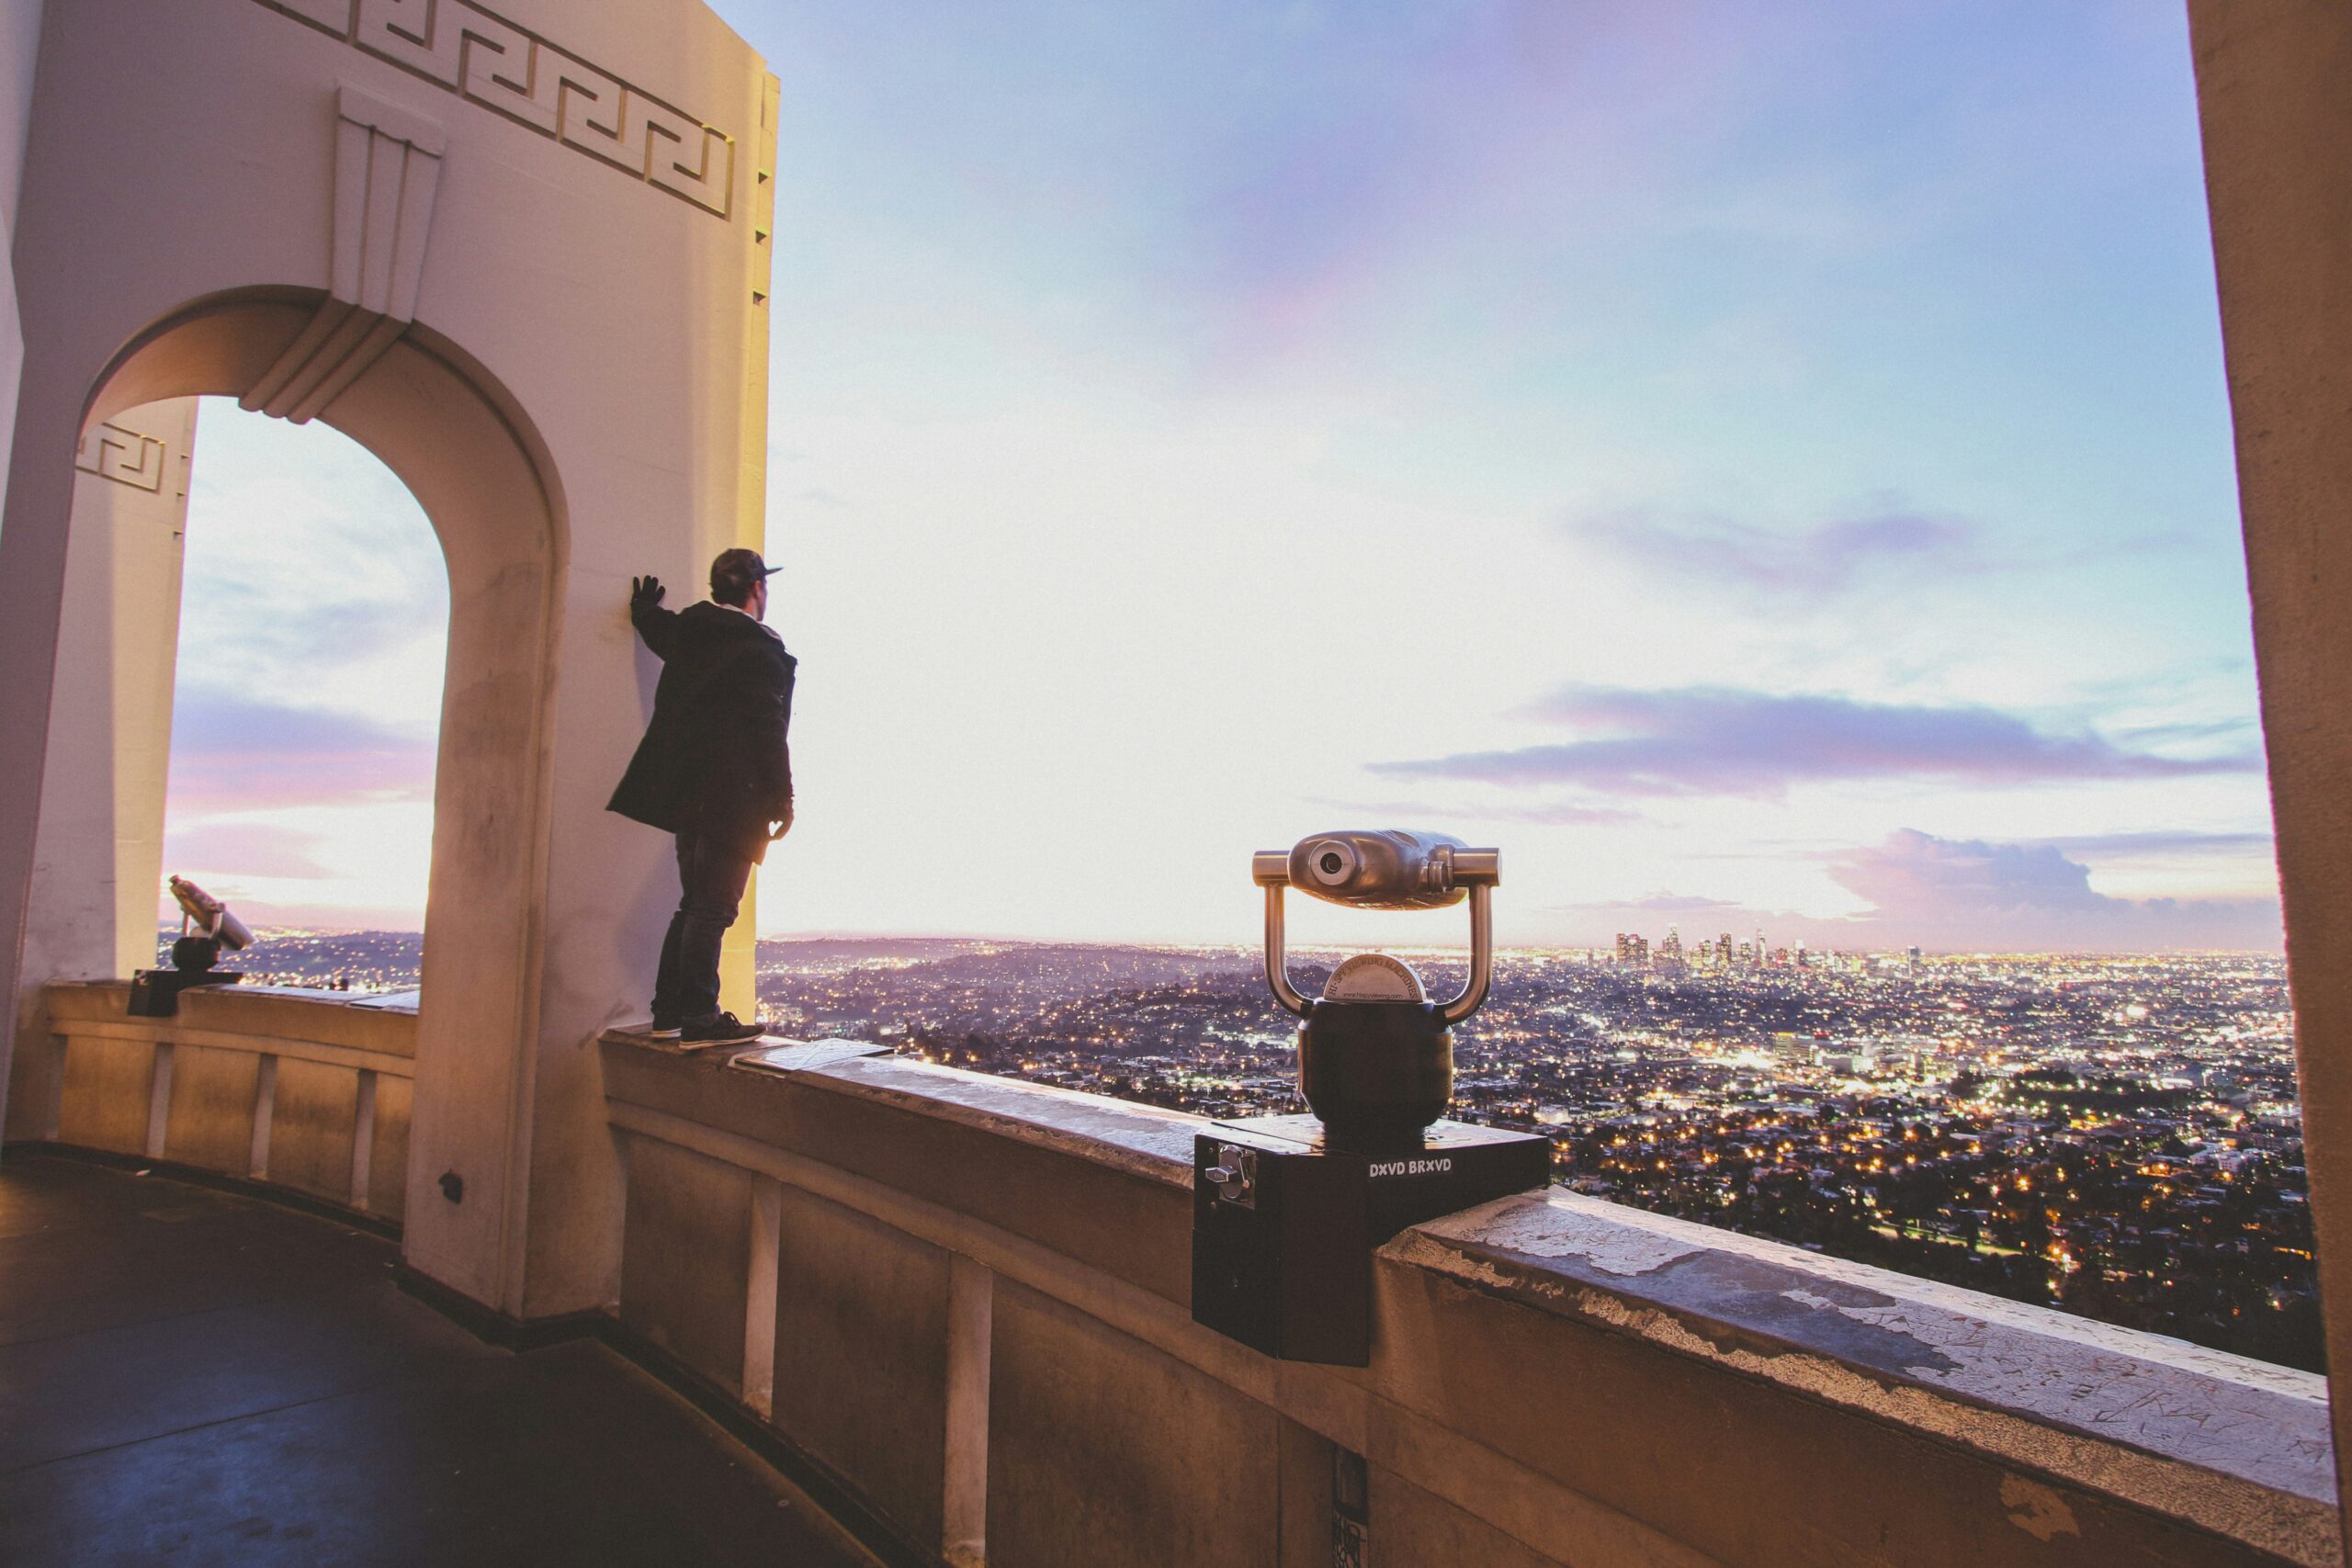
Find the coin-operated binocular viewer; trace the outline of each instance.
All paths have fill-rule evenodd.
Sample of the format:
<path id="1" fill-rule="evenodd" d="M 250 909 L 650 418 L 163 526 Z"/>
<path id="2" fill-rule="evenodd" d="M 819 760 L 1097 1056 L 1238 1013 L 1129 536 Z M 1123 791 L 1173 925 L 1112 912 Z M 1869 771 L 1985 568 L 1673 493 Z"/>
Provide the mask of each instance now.
<path id="1" fill-rule="evenodd" d="M 1259 1349 L 1286 1359 L 1362 1366 L 1369 1360 L 1371 1251 L 1408 1226 L 1549 1182 L 1549 1139 L 1445 1121 L 1453 1089 L 1453 1029 L 1483 1005 L 1492 978 L 1491 890 L 1499 883 L 1498 851 L 1470 848 L 1443 836 L 1384 829 L 1319 833 L 1287 850 L 1258 852 L 1252 877 L 1265 890 L 1265 968 L 1275 1001 L 1300 1019 L 1298 1083 L 1313 1114 L 1221 1122 L 1195 1137 L 1194 1319 Z M 1435 909 L 1468 902 L 1471 929 L 1469 975 L 1451 1001 L 1431 1003 L 1412 966 L 1386 953 L 1357 953 L 1334 967 L 1319 998 L 1305 998 L 1288 976 L 1284 896 L 1293 887 L 1336 904 L 1375 909 Z"/>
<path id="2" fill-rule="evenodd" d="M 1390 830 L 1334 833 L 1309 838 L 1288 852 L 1261 852 L 1253 858 L 1253 879 L 1265 890 L 1265 959 L 1267 980 L 1278 1003 L 1303 1020 L 1298 1041 L 1299 1086 L 1332 1147 L 1367 1154 L 1419 1150 L 1424 1131 L 1446 1111 L 1453 1091 L 1453 1027 L 1481 1007 L 1491 981 L 1491 890 L 1498 881 L 1498 851 L 1471 849 L 1436 836 Z M 1332 971 L 1320 998 L 1306 998 L 1287 976 L 1283 895 L 1292 886 L 1329 902 L 1374 909 L 1430 909 L 1470 902 L 1471 966 L 1461 993 L 1443 1005 L 1429 1002 L 1419 976 L 1408 964 L 1384 953 L 1363 953 L 1346 958 Z"/>
<path id="3" fill-rule="evenodd" d="M 172 946 L 172 970 L 139 970 L 133 976 L 127 1010 L 136 1017 L 175 1017 L 178 997 L 186 989 L 238 983 L 242 974 L 212 968 L 221 953 L 242 951 L 254 943 L 254 933 L 216 897 L 181 876 L 172 875 L 167 884 L 183 912 L 182 932 Z"/>

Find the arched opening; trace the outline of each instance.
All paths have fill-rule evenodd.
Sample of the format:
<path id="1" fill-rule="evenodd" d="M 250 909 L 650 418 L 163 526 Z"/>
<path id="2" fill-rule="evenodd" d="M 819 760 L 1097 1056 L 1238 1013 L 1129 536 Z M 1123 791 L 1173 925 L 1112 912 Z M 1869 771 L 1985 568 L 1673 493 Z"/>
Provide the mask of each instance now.
<path id="1" fill-rule="evenodd" d="M 187 474 L 185 526 L 175 536 L 150 527 L 115 551 L 117 614 L 140 615 L 130 595 L 179 582 L 178 603 L 153 605 L 154 628 L 119 626 L 121 638 L 176 638 L 178 651 L 117 671 L 118 694 L 145 668 L 171 675 L 167 782 L 162 802 L 162 866 L 224 899 L 262 939 L 234 963 L 250 982 L 401 1001 L 417 991 L 431 844 L 433 780 L 448 618 L 448 581 L 439 545 L 414 498 L 374 456 L 338 431 L 249 413 L 227 399 L 200 399 Z M 113 423 L 134 431 L 188 423 L 178 402 L 130 411 Z M 94 475 L 78 482 L 72 575 L 85 556 Z M 118 806 L 119 878 L 138 843 Z M 158 890 L 164 948 L 180 925 L 175 904 Z M 117 763 L 146 761 L 135 738 L 124 736 Z M 149 562 L 133 550 L 178 556 Z"/>
<path id="2" fill-rule="evenodd" d="M 319 416 L 391 471 L 429 523 L 448 574 L 448 635 L 431 780 L 430 866 L 424 886 L 424 991 L 417 1026 L 413 1130 L 409 1146 L 406 1251 L 416 1267 L 480 1300 L 499 1301 L 523 1266 L 515 1236 L 527 1175 L 527 1125 L 515 1110 L 530 1083 L 537 1029 L 550 771 L 548 765 L 557 591 L 565 555 L 562 502 L 544 447 L 495 378 L 452 344 L 414 325 Z M 204 397 L 236 397 L 251 388 L 311 317 L 315 294 L 277 289 L 200 300 L 154 325 L 118 355 L 89 392 L 84 438 L 151 405 Z M 463 1176 L 470 1201 L 444 1198 L 443 1174 Z"/>

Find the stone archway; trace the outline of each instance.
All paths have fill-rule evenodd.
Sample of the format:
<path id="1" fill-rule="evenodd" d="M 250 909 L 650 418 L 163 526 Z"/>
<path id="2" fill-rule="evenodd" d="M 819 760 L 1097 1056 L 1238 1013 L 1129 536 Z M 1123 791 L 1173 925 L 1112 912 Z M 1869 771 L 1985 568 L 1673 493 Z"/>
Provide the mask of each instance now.
<path id="1" fill-rule="evenodd" d="M 430 333 L 411 329 L 318 416 L 377 455 L 417 496 L 441 543 L 452 586 L 447 665 L 435 787 L 435 827 L 424 958 L 434 982 L 420 1014 L 407 1250 L 420 1269 L 482 1296 L 496 1296 L 498 1281 L 467 1278 L 463 1259 L 515 1254 L 514 1238 L 501 1233 L 526 1212 L 525 1195 L 504 1190 L 527 1165 L 527 1147 L 515 1147 L 506 1109 L 527 1092 L 528 1054 L 482 1048 L 487 1039 L 532 1040 L 537 1035 L 537 954 L 543 933 L 551 689 L 557 638 L 556 588 L 568 552 L 560 484 L 527 419 L 487 373 Z M 108 367 L 88 400 L 85 430 L 130 407 L 181 397 L 245 393 L 318 317 L 319 299 L 280 289 L 199 301 L 147 330 Z M 445 1170 L 471 1168 L 477 1201 L 451 1205 L 428 1185 Z M 484 1171 L 482 1151 L 506 1148 L 509 1169 Z"/>
<path id="2" fill-rule="evenodd" d="M 24 344 L 0 545 L 0 1083 L 5 1085 L 24 998 L 44 979 L 23 966 L 77 436 L 117 412 L 167 398 L 223 392 L 272 415 L 324 419 L 368 447 L 413 491 L 439 534 L 453 584 L 426 951 L 406 1250 L 420 1270 L 512 1318 L 600 1307 L 617 1292 L 622 1177 L 605 1120 L 596 1035 L 642 1012 L 674 882 L 664 840 L 602 810 L 643 721 L 654 672 L 624 613 L 632 572 L 691 583 L 720 548 L 763 542 L 768 278 L 775 86 L 759 58 L 698 0 L 581 9 L 551 0 L 80 0 L 46 10 L 13 247 Z"/>

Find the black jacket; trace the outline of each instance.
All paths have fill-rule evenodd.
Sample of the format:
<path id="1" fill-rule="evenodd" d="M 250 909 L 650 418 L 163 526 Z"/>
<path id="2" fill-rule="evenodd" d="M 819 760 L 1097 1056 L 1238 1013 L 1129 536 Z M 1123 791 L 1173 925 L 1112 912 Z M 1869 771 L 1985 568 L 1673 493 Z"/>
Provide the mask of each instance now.
<path id="1" fill-rule="evenodd" d="M 647 731 L 608 804 L 608 809 L 673 834 L 691 831 L 721 836 L 754 863 L 763 858 L 769 824 L 786 817 L 793 795 L 787 735 L 797 662 L 774 632 L 738 610 L 704 601 L 677 613 L 655 605 L 631 612 L 638 633 L 663 664 Z"/>

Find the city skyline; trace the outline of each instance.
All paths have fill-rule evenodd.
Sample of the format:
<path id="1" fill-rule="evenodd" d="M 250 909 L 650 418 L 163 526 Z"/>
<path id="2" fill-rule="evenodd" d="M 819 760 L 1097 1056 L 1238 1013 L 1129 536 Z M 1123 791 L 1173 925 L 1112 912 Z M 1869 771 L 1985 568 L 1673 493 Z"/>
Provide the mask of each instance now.
<path id="1" fill-rule="evenodd" d="M 1488 1001 L 1453 1042 L 1453 1117 L 1549 1136 L 1555 1180 L 1584 1193 L 2316 1371 L 2324 1361 L 2284 964 L 2275 956 L 1902 960 L 1702 966 L 1594 954 L 1500 953 Z M 928 1060 L 1221 1119 L 1301 1111 L 1293 1019 L 1272 1002 L 1252 953 L 1190 953 L 1069 944 L 770 942 L 758 953 L 763 1018 L 786 1034 L 861 1039 Z M 1459 984 L 1461 964 L 1426 964 L 1432 992 Z M 1329 964 L 1300 956 L 1297 982 L 1317 991 Z"/>
<path id="2" fill-rule="evenodd" d="M 1620 932 L 1614 951 L 1504 949 L 1496 954 L 1488 1000 L 1453 1037 L 1452 1116 L 1548 1136 L 1555 1180 L 1582 1192 L 2313 1371 L 2324 1370 L 2285 962 L 2270 954 L 1967 956 L 1814 954 L 1756 937 L 1658 941 Z M 1297 1021 L 1271 996 L 1258 949 L 888 937 L 763 940 L 755 954 L 759 1021 L 786 1040 L 854 1040 L 910 1057 L 1216 1118 L 1299 1113 Z M 418 1007 L 423 943 L 415 935 L 268 934 L 234 960 L 244 984 L 387 992 L 373 1006 Z M 1450 995 L 1465 974 L 1459 953 L 1411 953 L 1430 993 Z M 1319 993 L 1341 953 L 1311 948 L 1291 953 L 1294 983 Z"/>
<path id="3" fill-rule="evenodd" d="M 2143 6 L 1917 8 L 1870 17 L 1823 7 L 1454 6 L 1420 10 L 1017 7 L 949 27 L 751 0 L 719 6 L 784 77 L 769 523 L 778 625 L 803 663 L 794 744 L 802 816 L 762 882 L 760 930 L 1246 942 L 1257 920 L 1245 855 L 1337 823 L 1428 828 L 1504 847 L 1503 941 L 1600 945 L 1625 928 L 1766 929 L 1819 949 L 2277 950 L 2278 931 L 2187 45 L 2179 17 Z M 445 585 L 428 526 L 390 478 L 331 432 L 271 427 L 211 404 L 198 428 L 167 863 L 272 920 L 364 928 L 421 911 Z M 1456 917 L 1359 919 L 1301 908 L 1300 940 L 1458 942 Z"/>

